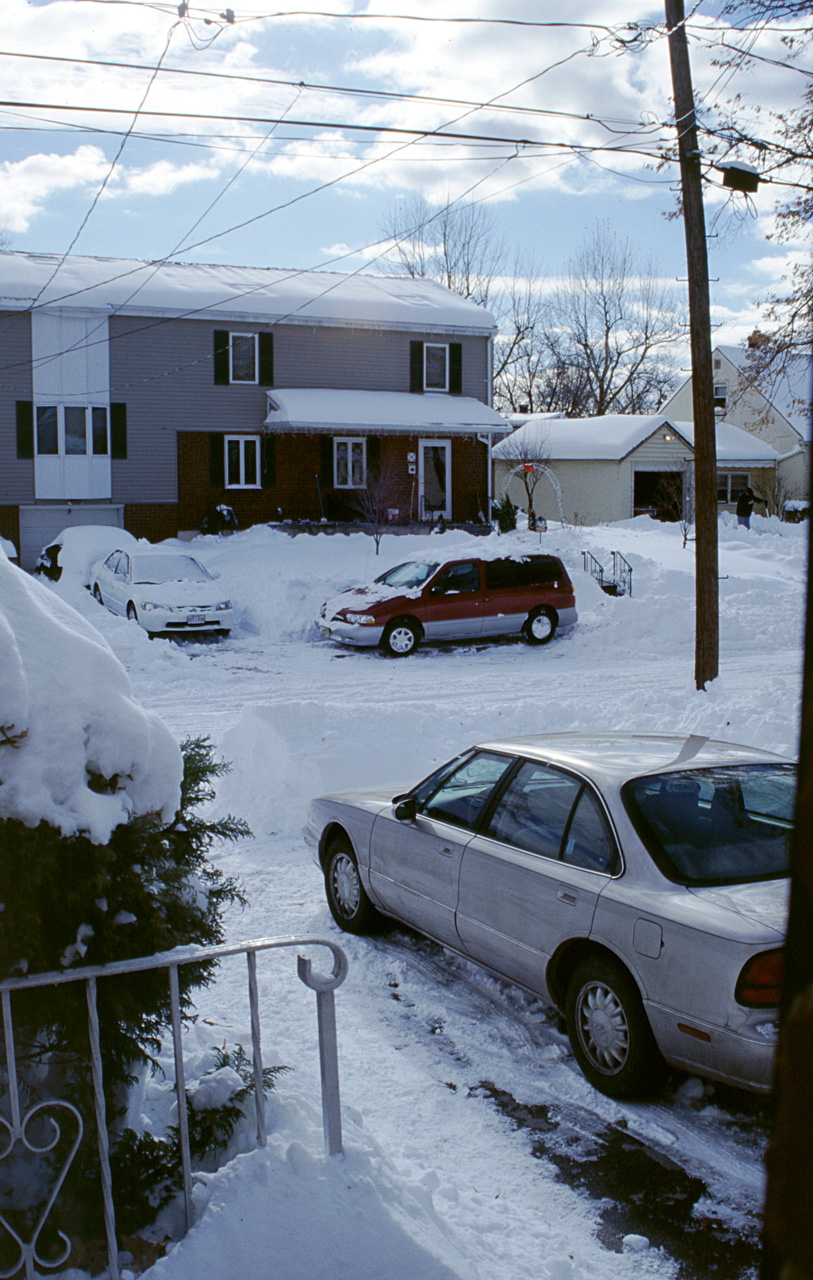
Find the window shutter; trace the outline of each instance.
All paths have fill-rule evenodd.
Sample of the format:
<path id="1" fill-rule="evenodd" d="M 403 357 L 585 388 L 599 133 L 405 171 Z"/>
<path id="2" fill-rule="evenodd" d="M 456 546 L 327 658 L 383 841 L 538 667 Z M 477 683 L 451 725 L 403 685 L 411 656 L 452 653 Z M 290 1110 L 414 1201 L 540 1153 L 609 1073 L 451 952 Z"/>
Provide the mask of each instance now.
<path id="1" fill-rule="evenodd" d="M 261 485 L 263 489 L 275 488 L 277 484 L 276 437 L 272 435 L 263 435 L 261 442 Z"/>
<path id="2" fill-rule="evenodd" d="M 449 393 L 459 395 L 462 393 L 462 343 L 449 343 Z"/>
<path id="3" fill-rule="evenodd" d="M 319 482 L 322 490 L 334 488 L 333 453 L 333 438 L 328 435 L 320 435 L 319 440 Z"/>
<path id="4" fill-rule="evenodd" d="M 366 458 L 367 464 L 367 476 L 376 475 L 380 472 L 381 458 L 381 439 L 377 436 L 369 436 L 367 440 Z"/>
<path id="5" fill-rule="evenodd" d="M 223 433 L 211 433 L 209 437 L 209 473 L 210 489 L 225 489 L 225 438 Z"/>
<path id="6" fill-rule="evenodd" d="M 410 341 L 410 393 L 422 393 L 424 389 L 424 344 L 420 341 Z"/>
<path id="7" fill-rule="evenodd" d="M 28 401 L 16 401 L 16 442 L 18 459 L 34 459 L 33 403 Z"/>
<path id="8" fill-rule="evenodd" d="M 229 385 L 229 335 L 228 331 L 215 330 L 213 336 L 213 344 L 214 348 L 213 359 L 214 381 L 215 385 Z"/>
<path id="9" fill-rule="evenodd" d="M 273 332 L 260 332 L 258 336 L 259 358 L 259 385 L 266 387 L 272 387 L 274 383 Z"/>
<path id="10" fill-rule="evenodd" d="M 111 460 L 126 460 L 128 455 L 127 448 L 127 415 L 125 403 L 110 403 L 110 438 Z"/>

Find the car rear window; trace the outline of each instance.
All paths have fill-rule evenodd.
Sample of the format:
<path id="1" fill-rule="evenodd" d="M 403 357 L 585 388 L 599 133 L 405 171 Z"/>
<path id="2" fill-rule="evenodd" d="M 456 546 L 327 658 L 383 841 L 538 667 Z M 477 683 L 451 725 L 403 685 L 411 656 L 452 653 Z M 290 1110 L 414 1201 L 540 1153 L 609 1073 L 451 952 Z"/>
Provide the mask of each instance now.
<path id="1" fill-rule="evenodd" d="M 559 560 L 550 556 L 533 556 L 523 560 L 499 559 L 486 561 L 486 588 L 493 589 L 550 584 L 564 577 L 563 566 Z"/>
<path id="2" fill-rule="evenodd" d="M 672 880 L 684 884 L 715 884 L 779 878 L 788 875 L 796 780 L 794 765 L 750 765 L 680 771 L 634 779 L 622 787 L 622 799 L 638 834 L 661 870 Z"/>

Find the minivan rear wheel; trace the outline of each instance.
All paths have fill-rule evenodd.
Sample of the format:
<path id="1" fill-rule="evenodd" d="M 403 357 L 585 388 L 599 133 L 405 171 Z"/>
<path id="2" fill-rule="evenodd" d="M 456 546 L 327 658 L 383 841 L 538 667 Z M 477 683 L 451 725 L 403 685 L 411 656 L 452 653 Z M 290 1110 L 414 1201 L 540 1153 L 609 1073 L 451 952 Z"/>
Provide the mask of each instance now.
<path id="1" fill-rule="evenodd" d="M 523 629 L 524 637 L 529 644 L 540 645 L 549 643 L 555 635 L 558 619 L 554 611 L 546 606 L 540 606 L 532 611 L 528 616 Z"/>

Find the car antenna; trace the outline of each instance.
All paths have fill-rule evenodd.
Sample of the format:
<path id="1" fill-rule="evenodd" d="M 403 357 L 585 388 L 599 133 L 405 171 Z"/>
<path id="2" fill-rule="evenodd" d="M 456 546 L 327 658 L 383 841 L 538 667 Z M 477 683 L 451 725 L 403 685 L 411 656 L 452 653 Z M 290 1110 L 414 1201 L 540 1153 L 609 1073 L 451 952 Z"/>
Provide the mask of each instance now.
<path id="1" fill-rule="evenodd" d="M 681 749 L 677 757 L 670 763 L 673 765 L 683 764 L 697 755 L 702 748 L 709 740 L 707 736 L 697 735 L 690 735 L 686 740 Z"/>

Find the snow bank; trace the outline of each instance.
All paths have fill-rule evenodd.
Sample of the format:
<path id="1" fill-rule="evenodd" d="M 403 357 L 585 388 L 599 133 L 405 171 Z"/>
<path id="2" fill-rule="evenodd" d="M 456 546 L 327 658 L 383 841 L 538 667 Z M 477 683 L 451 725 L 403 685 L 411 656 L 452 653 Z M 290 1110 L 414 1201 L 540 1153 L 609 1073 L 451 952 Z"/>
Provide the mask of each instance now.
<path id="1" fill-rule="evenodd" d="M 178 745 L 156 715 L 136 704 L 127 673 L 97 631 L 54 593 L 0 556 L 0 735 L 0 818 L 16 819 L 33 828 L 43 819 L 67 835 L 83 833 L 96 843 L 105 843 L 114 827 L 132 815 L 158 811 L 169 821 L 178 807 L 182 762 Z M 116 793 L 100 795 L 88 787 L 90 774 L 119 779 Z"/>

